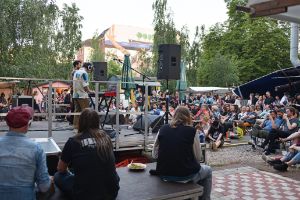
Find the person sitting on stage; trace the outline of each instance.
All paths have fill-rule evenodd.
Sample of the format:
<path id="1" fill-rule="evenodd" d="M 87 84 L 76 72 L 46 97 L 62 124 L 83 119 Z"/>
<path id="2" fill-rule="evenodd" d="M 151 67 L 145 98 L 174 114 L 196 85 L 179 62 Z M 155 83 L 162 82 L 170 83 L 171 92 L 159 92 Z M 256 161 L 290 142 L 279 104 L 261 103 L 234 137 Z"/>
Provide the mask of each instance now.
<path id="1" fill-rule="evenodd" d="M 156 137 L 152 154 L 153 158 L 157 158 L 157 165 L 156 170 L 150 172 L 153 174 L 158 175 L 165 181 L 184 182 L 192 181 L 201 185 L 204 187 L 204 191 L 202 199 L 209 200 L 210 198 L 212 183 L 212 171 L 210 167 L 206 165 L 200 165 L 201 157 L 201 152 L 199 136 L 196 132 L 196 129 L 192 125 L 192 118 L 189 110 L 186 107 L 180 106 L 177 108 L 170 124 L 167 124 L 160 128 L 159 132 Z"/>
<path id="2" fill-rule="evenodd" d="M 113 146 L 109 136 L 105 134 L 102 130 L 99 130 L 100 121 L 97 112 L 86 107 L 81 114 L 79 120 L 79 125 L 78 134 L 73 137 L 69 138 L 63 149 L 62 154 L 57 167 L 58 172 L 54 176 L 54 181 L 58 188 L 60 188 L 66 195 L 75 199 L 106 199 L 108 200 L 116 198 L 119 188 L 119 177 L 116 171 L 115 164 L 115 160 L 113 152 Z M 70 165 L 74 171 L 74 174 L 67 170 Z"/>
<path id="3" fill-rule="evenodd" d="M 27 106 L 19 106 L 11 109 L 8 113 L 5 119 L 9 129 L 8 133 L 4 136 L 0 138 L 0 199 L 7 200 L 20 200 L 18 199 L 29 200 L 36 199 L 35 188 L 35 183 L 39 192 L 46 192 L 50 187 L 50 179 L 47 168 L 46 161 L 46 157 L 44 152 L 40 145 L 25 136 L 29 128 L 29 124 L 34 112 L 32 108 Z"/>

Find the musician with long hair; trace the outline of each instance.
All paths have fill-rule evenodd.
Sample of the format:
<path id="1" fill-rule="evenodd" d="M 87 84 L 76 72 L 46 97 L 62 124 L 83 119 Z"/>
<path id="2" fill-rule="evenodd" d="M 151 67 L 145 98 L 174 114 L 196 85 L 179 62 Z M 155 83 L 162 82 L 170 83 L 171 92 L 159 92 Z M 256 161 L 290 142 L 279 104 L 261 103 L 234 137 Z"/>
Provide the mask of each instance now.
<path id="1" fill-rule="evenodd" d="M 119 177 L 116 171 L 115 164 L 115 160 L 113 152 L 113 146 L 109 137 L 101 130 L 99 130 L 99 117 L 96 111 L 88 108 L 84 109 L 79 118 L 79 127 L 77 135 L 70 138 L 65 145 L 57 167 L 58 172 L 55 175 L 55 184 L 67 195 L 75 199 L 115 199 L 118 193 L 119 187 Z M 69 171 L 67 167 L 73 169 L 74 174 Z"/>
<path id="2" fill-rule="evenodd" d="M 186 107 L 180 106 L 175 110 L 174 115 L 170 124 L 164 125 L 159 131 L 155 139 L 154 148 L 152 152 L 152 156 L 157 159 L 157 165 L 155 174 L 160 176 L 164 181 L 185 182 L 193 182 L 203 186 L 204 187 L 204 191 L 202 199 L 209 200 L 212 186 L 212 171 L 210 167 L 206 165 L 200 165 L 201 157 L 201 151 L 199 137 L 194 127 L 192 127 L 192 119 L 190 111 Z"/>

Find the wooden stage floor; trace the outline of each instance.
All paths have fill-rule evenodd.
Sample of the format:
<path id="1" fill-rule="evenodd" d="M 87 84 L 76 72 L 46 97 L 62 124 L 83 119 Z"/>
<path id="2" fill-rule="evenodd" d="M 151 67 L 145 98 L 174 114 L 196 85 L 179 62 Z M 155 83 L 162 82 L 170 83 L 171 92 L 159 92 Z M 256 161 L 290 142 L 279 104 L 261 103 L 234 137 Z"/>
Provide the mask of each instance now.
<path id="1" fill-rule="evenodd" d="M 119 149 L 117 151 L 131 150 L 138 149 L 144 149 L 144 135 L 139 133 L 139 132 L 132 129 L 127 129 L 128 125 L 120 125 L 119 145 Z M 59 147 L 62 149 L 68 138 L 74 136 L 76 133 L 72 126 L 66 121 L 62 122 L 54 120 L 52 123 L 52 137 Z M 48 138 L 48 121 L 33 121 L 27 134 L 28 138 Z M 8 127 L 4 121 L 0 121 L 0 136 L 4 135 L 8 131 Z M 156 133 L 148 136 L 148 144 L 153 145 Z M 105 125 L 105 128 L 111 129 L 111 125 Z M 115 139 L 112 140 L 115 146 Z"/>

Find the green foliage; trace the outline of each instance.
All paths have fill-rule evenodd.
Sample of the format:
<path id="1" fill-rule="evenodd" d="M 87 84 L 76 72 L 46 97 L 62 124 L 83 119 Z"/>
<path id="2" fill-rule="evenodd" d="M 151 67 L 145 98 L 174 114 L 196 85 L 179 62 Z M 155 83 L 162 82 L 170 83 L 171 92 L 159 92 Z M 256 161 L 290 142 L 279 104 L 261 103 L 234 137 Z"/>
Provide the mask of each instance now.
<path id="1" fill-rule="evenodd" d="M 236 5 L 245 5 L 246 1 L 242 0 L 232 0 L 227 2 L 229 19 L 225 22 L 221 24 L 217 24 L 210 28 L 209 32 L 204 35 L 202 42 L 203 59 L 208 60 L 213 59 L 218 52 L 230 59 L 237 69 L 237 73 L 241 82 L 249 81 L 278 69 L 278 66 L 285 68 L 290 66 L 289 57 L 289 26 L 285 23 L 268 18 L 250 18 L 248 14 L 242 13 L 235 10 Z"/>
<path id="2" fill-rule="evenodd" d="M 143 49 L 139 49 L 136 56 L 137 57 L 138 69 L 140 72 L 148 76 L 156 76 L 155 72 L 152 67 L 152 57 L 149 52 Z"/>
<path id="3" fill-rule="evenodd" d="M 71 68 L 71 62 L 74 58 L 74 54 L 81 44 L 81 22 L 82 18 L 78 13 L 79 10 L 74 3 L 70 6 L 65 4 L 61 11 L 53 1 L 47 0 L 1 0 L 0 13 L 0 76 L 48 78 L 67 78 Z"/>
<path id="4" fill-rule="evenodd" d="M 92 49 L 91 54 L 89 59 L 92 61 L 104 62 L 105 60 L 105 54 L 104 49 L 102 49 L 100 44 L 102 43 L 99 42 L 100 40 L 98 31 L 96 31 L 92 39 L 91 40 L 91 47 Z"/>
<path id="5" fill-rule="evenodd" d="M 233 65 L 229 59 L 219 53 L 216 54 L 216 55 L 209 60 L 203 60 L 202 63 L 201 70 L 199 70 L 197 75 L 202 78 L 200 79 L 203 81 L 199 84 L 203 85 L 208 86 L 213 86 L 228 87 L 234 85 L 239 82 L 238 81 L 239 77 L 237 75 L 237 68 Z"/>
<path id="6" fill-rule="evenodd" d="M 108 77 L 110 77 L 114 75 L 118 75 L 121 76 L 121 74 L 122 66 L 114 61 L 112 60 L 111 59 L 108 63 Z"/>
<path id="7" fill-rule="evenodd" d="M 198 75 L 197 77 L 197 73 L 200 69 L 201 65 L 201 58 L 202 54 L 201 49 L 201 35 L 204 35 L 199 32 L 199 28 L 197 25 L 193 41 L 188 50 L 187 59 L 186 58 L 187 63 L 188 63 L 186 72 L 188 85 L 191 86 L 195 86 L 199 85 L 200 81 L 200 79 Z M 201 27 L 202 33 L 205 27 Z"/>
<path id="8" fill-rule="evenodd" d="M 174 22 L 171 15 L 171 12 L 167 10 L 167 0 L 155 0 L 152 6 L 152 8 L 154 12 L 154 20 L 153 18 L 154 32 L 155 30 L 153 41 L 153 56 L 152 65 L 155 72 L 156 72 L 157 67 L 158 53 L 158 46 L 161 44 L 175 44 L 177 43 L 176 39 L 177 33 Z"/>
<path id="9" fill-rule="evenodd" d="M 171 44 L 177 43 L 181 45 L 182 49 L 182 58 L 187 64 L 187 80 L 189 86 L 205 85 L 218 86 L 231 86 L 252 80 L 278 69 L 291 66 L 289 59 L 289 24 L 268 18 L 251 18 L 248 14 L 236 11 L 236 5 L 246 5 L 247 0 L 226 0 L 229 18 L 223 23 L 217 23 L 206 31 L 204 26 L 196 27 L 195 35 L 192 41 L 188 38 L 189 30 L 184 26 L 180 31 L 176 30 L 172 17 L 171 12 L 167 10 L 167 0 L 155 0 L 153 6 L 154 14 L 154 18 L 153 22 L 154 26 L 153 65 L 155 71 L 157 67 L 158 53 L 158 44 L 168 43 Z"/>

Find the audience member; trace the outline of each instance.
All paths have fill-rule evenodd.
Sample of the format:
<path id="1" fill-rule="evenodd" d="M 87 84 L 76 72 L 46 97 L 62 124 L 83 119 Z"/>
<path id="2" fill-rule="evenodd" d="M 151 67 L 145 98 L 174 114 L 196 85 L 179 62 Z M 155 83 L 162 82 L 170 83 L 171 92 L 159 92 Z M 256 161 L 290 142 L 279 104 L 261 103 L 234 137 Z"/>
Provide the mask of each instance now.
<path id="1" fill-rule="evenodd" d="M 58 172 L 55 175 L 55 184 L 68 196 L 78 200 L 85 199 L 115 199 L 118 193 L 119 187 L 119 177 L 116 171 L 115 164 L 115 160 L 113 152 L 113 146 L 109 136 L 99 129 L 100 122 L 99 121 L 99 117 L 96 111 L 87 108 L 80 114 L 78 132 L 75 136 L 70 138 L 65 145 L 57 167 Z M 72 168 L 73 174 L 68 168 L 68 167 Z"/>
<path id="2" fill-rule="evenodd" d="M 43 192 L 47 192 L 50 187 L 50 176 L 49 178 L 46 162 L 46 156 L 41 146 L 30 139 L 26 137 L 30 122 L 34 112 L 32 108 L 27 106 L 21 106 L 10 109 L 6 117 L 6 122 L 9 128 L 8 134 L 0 138 L 0 200 L 29 200 L 36 199 L 36 195 L 35 191 Z"/>
<path id="3" fill-rule="evenodd" d="M 164 181 L 185 182 L 192 181 L 201 185 L 204 187 L 204 191 L 202 199 L 209 200 L 212 186 L 212 171 L 210 167 L 205 165 L 200 165 L 199 163 L 201 159 L 200 150 L 201 152 L 199 137 L 196 133 L 196 129 L 192 127 L 192 118 L 189 110 L 185 107 L 179 106 L 176 110 L 173 118 L 170 124 L 164 125 L 160 130 L 156 137 L 152 154 L 153 158 L 157 158 L 157 165 L 156 172 Z"/>

